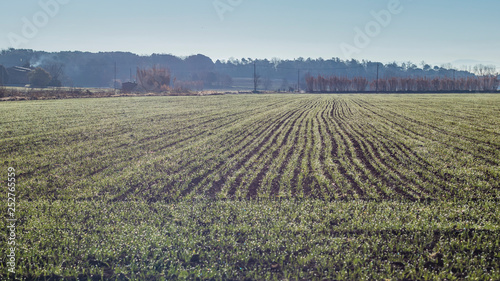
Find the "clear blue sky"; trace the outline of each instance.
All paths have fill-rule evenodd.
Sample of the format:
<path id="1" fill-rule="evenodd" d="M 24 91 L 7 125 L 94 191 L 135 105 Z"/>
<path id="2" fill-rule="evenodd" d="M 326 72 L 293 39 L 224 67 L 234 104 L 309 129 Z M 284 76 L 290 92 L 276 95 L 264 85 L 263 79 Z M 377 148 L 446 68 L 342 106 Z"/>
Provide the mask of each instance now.
<path id="1" fill-rule="evenodd" d="M 472 60 L 495 63 L 500 66 L 500 0 L 471 1 L 467 0 L 312 0 L 189 0 L 168 1 L 162 0 L 139 1 L 123 0 L 119 1 L 91 0 L 47 0 L 33 1 L 3 0 L 0 4 L 0 49 L 15 47 L 51 51 L 75 50 L 96 52 L 101 51 L 128 51 L 139 54 L 166 53 L 181 56 L 202 53 L 214 59 L 245 58 L 324 58 L 339 57 L 343 59 L 355 58 L 386 62 L 397 61 L 411 61 L 418 64 L 422 61 L 438 64 L 460 60 Z M 386 17 L 378 24 L 373 14 L 383 10 L 391 14 L 390 20 Z M 370 33 L 368 40 L 361 40 L 358 29 L 366 31 L 367 26 Z M 51 4 L 46 12 L 39 3 L 60 3 L 58 10 Z M 35 25 L 37 31 L 26 29 L 27 21 Z M 349 51 L 345 51 L 346 46 L 355 47 L 355 52 Z M 12 37 L 17 40 L 16 47 L 12 43 Z M 393 9 L 387 9 L 392 3 Z"/>

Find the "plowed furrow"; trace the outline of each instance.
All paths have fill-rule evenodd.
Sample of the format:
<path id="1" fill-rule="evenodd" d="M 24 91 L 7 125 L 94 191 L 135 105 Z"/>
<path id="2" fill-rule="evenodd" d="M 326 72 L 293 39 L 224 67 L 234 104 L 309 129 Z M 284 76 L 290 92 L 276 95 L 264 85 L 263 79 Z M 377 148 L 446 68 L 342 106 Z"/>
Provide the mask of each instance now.
<path id="1" fill-rule="evenodd" d="M 427 140 L 429 139 L 439 143 L 445 147 L 452 149 L 459 153 L 468 154 L 473 156 L 484 161 L 488 165 L 500 165 L 500 159 L 492 159 L 485 157 L 480 153 L 474 153 L 467 149 L 454 145 L 454 142 L 450 141 L 447 142 L 442 140 L 443 139 L 432 135 L 425 135 L 422 133 L 417 132 L 409 127 L 406 127 L 399 123 L 392 120 L 385 116 L 365 107 L 364 108 L 369 111 L 397 127 L 400 128 L 401 132 L 409 137 L 418 139 Z"/>
<path id="2" fill-rule="evenodd" d="M 260 150 L 259 156 L 261 155 L 266 151 L 260 151 L 261 149 L 273 136 L 277 138 L 276 131 L 283 123 L 287 120 L 290 115 L 294 113 L 293 111 L 291 114 L 287 114 L 280 122 L 271 126 L 269 131 L 266 136 L 262 140 L 262 141 L 255 145 L 253 149 L 246 154 L 242 160 L 238 162 L 232 170 L 236 173 L 243 168 L 245 164 L 247 164 L 252 157 L 254 157 Z M 241 185 L 243 177 L 246 176 L 242 173 L 240 173 L 229 189 L 229 193 L 228 194 L 232 196 L 236 193 L 236 189 Z M 222 182 L 219 184 L 223 184 L 230 175 L 225 176 L 227 177 L 222 177 L 221 180 Z"/>
<path id="3" fill-rule="evenodd" d="M 362 144 L 363 142 L 365 154 L 369 155 L 367 158 L 374 161 L 369 161 L 366 166 L 380 179 L 389 187 L 405 198 L 412 199 L 416 197 L 427 197 L 427 193 L 425 189 L 421 187 L 418 183 L 413 180 L 408 179 L 407 177 L 386 162 L 380 153 L 381 148 L 387 148 L 381 142 L 373 143 L 376 141 L 376 137 L 372 138 L 372 135 L 368 133 L 368 130 L 364 130 L 365 133 L 364 138 L 358 138 Z M 411 186 L 412 186 L 417 190 L 409 190 L 407 191 L 403 190 Z M 351 128 L 360 137 L 361 133 L 352 127 Z M 386 152 L 391 155 L 387 150 Z M 375 168 L 376 165 L 379 169 Z M 373 165 L 369 163 L 373 162 Z"/>
<path id="4" fill-rule="evenodd" d="M 305 158 L 303 161 L 305 167 L 305 171 L 301 171 L 303 176 L 301 184 L 302 186 L 302 192 L 304 197 L 316 197 L 312 192 L 316 187 L 316 181 L 313 175 L 313 169 L 311 163 L 311 159 L 312 149 L 314 142 L 313 136 L 312 135 L 313 127 L 312 123 L 312 119 L 308 119 L 306 126 L 305 139 L 305 145 L 306 149 L 304 154 Z"/>
<path id="5" fill-rule="evenodd" d="M 334 180 L 327 167 L 326 158 L 330 155 L 333 148 L 330 141 L 327 141 L 326 139 L 328 135 L 326 131 L 327 124 L 326 124 L 324 116 L 329 111 L 330 102 L 327 101 L 321 113 L 316 115 L 316 119 L 318 124 L 318 130 L 319 140 L 321 147 L 319 153 L 319 159 L 321 167 L 321 171 L 318 171 L 327 179 L 327 183 L 323 188 L 325 189 L 326 195 L 329 199 L 340 198 L 341 194 Z"/>
<path id="6" fill-rule="evenodd" d="M 262 187 L 264 178 L 267 174 L 269 170 L 274 159 L 278 158 L 279 154 L 282 149 L 286 144 L 293 125 L 302 114 L 296 119 L 289 118 L 285 123 L 281 125 L 278 132 L 274 136 L 269 149 L 262 151 L 258 158 L 265 157 L 264 153 L 270 156 L 265 161 L 261 161 L 261 164 L 263 167 L 258 173 L 256 177 L 250 182 L 247 193 L 246 198 L 255 198 L 259 194 L 258 190 Z M 281 134 L 280 131 L 286 129 L 286 127 L 290 127 L 286 132 L 284 137 L 279 144 L 278 142 L 278 138 Z M 260 192 L 263 194 L 268 194 L 268 192 Z"/>
<path id="7" fill-rule="evenodd" d="M 239 129 L 238 133 L 233 134 L 240 137 L 233 143 L 227 140 L 219 145 L 225 149 L 228 147 L 240 147 L 240 149 L 235 152 L 231 153 L 227 151 L 222 152 L 222 156 L 219 152 L 211 151 L 207 151 L 207 155 L 211 155 L 211 158 L 206 157 L 202 157 L 203 159 L 214 160 L 223 158 L 224 160 L 217 161 L 219 162 L 212 168 L 207 169 L 203 174 L 196 177 L 191 181 L 189 188 L 184 190 L 182 195 L 184 196 L 190 193 L 193 189 L 199 185 L 207 182 L 207 178 L 210 174 L 219 172 L 219 169 L 229 161 L 244 150 L 247 144 L 253 140 L 247 137 L 255 132 L 261 130 L 261 128 L 251 125 L 246 126 Z M 198 167 L 194 167 L 187 174 L 189 175 L 194 173 Z M 216 192 L 212 190 L 208 194 L 213 194 Z M 248 143 L 243 143 L 246 139 Z M 289 113 L 293 114 L 294 112 Z M 208 160 L 204 160 L 204 162 Z M 264 131 L 260 132 L 263 133 Z"/>
<path id="8" fill-rule="evenodd" d="M 280 120 L 277 124 L 273 122 L 266 128 L 256 126 L 256 131 L 261 130 L 255 137 L 248 138 L 249 142 L 244 145 L 237 151 L 233 153 L 228 157 L 226 161 L 221 162 L 219 166 L 213 172 L 220 175 L 220 178 L 212 183 L 207 195 L 212 196 L 216 195 L 221 189 L 224 185 L 229 177 L 234 173 L 241 169 L 242 166 L 250 159 L 252 155 L 256 153 L 259 148 L 270 138 L 273 132 L 273 128 L 282 124 L 288 117 L 293 115 L 300 111 L 300 109 L 290 112 L 287 114 L 276 120 Z M 233 167 L 228 167 L 225 173 L 221 175 L 220 167 L 227 162 L 229 162 L 236 157 L 243 157 L 242 161 L 238 161 Z M 266 133 L 263 140 L 258 143 L 255 142 L 260 139 L 264 134 Z M 250 147 L 253 146 L 255 147 L 250 151 L 248 151 L 248 147 Z"/>
<path id="9" fill-rule="evenodd" d="M 355 178 L 355 174 L 360 174 L 356 168 L 353 160 L 353 156 L 351 151 L 350 146 L 346 139 L 344 134 L 340 128 L 337 120 L 341 115 L 338 114 L 339 110 L 341 110 L 339 103 L 335 103 L 333 110 L 331 121 L 333 121 L 331 124 L 334 126 L 335 130 L 332 129 L 331 132 L 335 131 L 338 134 L 334 135 L 332 133 L 331 137 L 335 138 L 337 135 L 339 139 L 337 142 L 339 151 L 337 153 L 337 163 L 339 166 L 339 170 L 342 175 L 347 178 L 352 188 L 354 193 L 364 198 L 366 195 L 365 191 L 361 187 L 361 182 Z"/>
<path id="10" fill-rule="evenodd" d="M 307 120 L 309 113 L 308 111 L 307 114 L 299 125 L 298 132 L 298 136 L 295 140 L 294 145 L 295 149 L 293 149 L 294 155 L 297 155 L 296 160 L 292 161 L 293 176 L 290 182 L 291 194 L 292 197 L 295 197 L 299 190 L 301 191 L 299 180 L 299 176 L 301 172 L 301 166 L 302 160 L 304 156 L 305 150 L 305 144 L 304 146 L 305 141 L 300 141 L 305 138 L 303 136 L 303 132 L 302 128 L 305 127 L 303 123 L 307 122 Z"/>
<path id="11" fill-rule="evenodd" d="M 406 163 L 409 161 L 416 166 L 415 168 L 424 172 L 416 172 L 416 175 L 431 187 L 440 186 L 445 191 L 449 193 L 453 192 L 448 186 L 448 180 L 437 173 L 432 167 L 430 163 L 397 139 L 397 137 L 386 134 L 369 124 L 377 135 L 383 135 L 389 144 L 380 141 L 377 145 L 381 146 L 383 150 L 393 156 L 394 160 L 393 162 L 398 164 L 386 164 L 396 170 L 402 163 Z M 431 189 L 433 190 L 425 189 L 425 193 L 432 194 L 428 196 L 434 197 L 439 195 L 439 191 L 434 188 Z M 382 160 L 385 158 L 380 156 Z"/>
<path id="12" fill-rule="evenodd" d="M 341 173 L 338 168 L 339 164 L 338 160 L 336 160 L 338 156 L 337 154 L 338 146 L 328 123 L 327 119 L 328 119 L 330 110 L 333 109 L 333 103 L 331 100 L 327 109 L 320 115 L 321 119 L 322 129 L 322 133 L 324 136 L 325 145 L 327 146 L 325 152 L 324 157 L 323 166 L 325 170 L 324 173 L 331 183 L 330 187 L 331 186 L 337 196 L 336 198 L 342 198 L 346 195 L 351 194 L 352 197 L 352 192 L 349 188 L 347 191 L 341 191 L 340 186 L 346 185 L 338 180 L 340 179 L 335 180 L 334 175 Z M 333 167 L 332 171 L 329 167 Z M 331 162 L 331 164 L 328 163 Z"/>
<path id="13" fill-rule="evenodd" d="M 296 130 L 295 136 L 289 145 L 289 139 L 290 135 L 296 127 L 297 122 L 301 121 L 306 111 L 304 110 L 298 117 L 294 119 L 289 128 L 285 134 L 284 138 L 282 144 L 283 142 L 284 151 L 286 151 L 286 156 L 284 156 L 285 161 L 279 164 L 277 175 L 271 182 L 271 188 L 270 197 L 276 196 L 280 191 L 280 187 L 283 176 L 283 173 L 287 166 L 289 162 L 291 157 L 295 150 L 298 137 Z M 288 147 L 288 150 L 285 148 Z"/>
<path id="14" fill-rule="evenodd" d="M 182 195 L 186 195 L 194 188 L 198 185 L 206 184 L 206 179 L 213 171 L 213 169 L 207 169 L 205 173 L 193 179 L 194 183 L 197 183 L 188 187 L 187 190 L 183 190 Z M 179 185 L 174 182 L 171 182 L 165 186 L 164 191 L 168 195 L 172 189 L 181 188 Z M 248 125 L 247 128 L 253 127 L 255 130 L 249 132 L 253 132 L 261 130 L 259 134 L 255 137 L 257 138 L 266 131 L 261 127 L 260 128 L 253 125 Z M 247 139 L 249 143 L 254 142 L 256 138 L 249 138 L 247 134 L 247 136 L 242 138 L 238 143 L 242 143 L 243 141 Z M 222 165 L 226 163 L 226 160 L 220 160 L 216 166 L 218 168 L 222 166 Z M 271 121 L 268 129 L 273 125 Z M 220 159 L 219 154 L 214 156 Z M 245 147 L 243 145 L 242 151 Z M 230 154 L 230 158 L 232 158 L 231 156 Z"/>
<path id="15" fill-rule="evenodd" d="M 399 119 L 403 119 L 411 123 L 424 127 L 426 127 L 437 132 L 442 133 L 440 134 L 451 136 L 460 139 L 468 141 L 474 144 L 481 144 L 493 147 L 490 149 L 496 149 L 500 148 L 500 145 L 494 144 L 473 138 L 468 137 L 463 135 L 452 132 L 435 126 L 400 114 L 390 110 L 385 110 L 383 111 L 394 116 Z M 371 105 L 365 101 L 360 101 L 368 105 Z"/>

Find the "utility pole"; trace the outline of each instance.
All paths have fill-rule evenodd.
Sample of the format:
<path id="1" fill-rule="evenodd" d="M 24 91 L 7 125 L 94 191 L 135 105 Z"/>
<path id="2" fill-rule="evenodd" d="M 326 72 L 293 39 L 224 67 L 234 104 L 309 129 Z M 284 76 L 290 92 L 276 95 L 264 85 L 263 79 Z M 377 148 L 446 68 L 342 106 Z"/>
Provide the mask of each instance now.
<path id="1" fill-rule="evenodd" d="M 116 93 L 116 87 L 117 71 L 117 66 L 115 61 L 114 66 L 114 89 Z"/>
<path id="2" fill-rule="evenodd" d="M 378 82 L 379 78 L 379 65 L 377 62 L 377 68 L 376 83 L 376 93 L 378 93 L 378 84 L 379 80 Z"/>
<path id="3" fill-rule="evenodd" d="M 257 93 L 257 80 L 256 67 L 256 63 L 254 60 L 254 93 Z"/>
<path id="4" fill-rule="evenodd" d="M 297 86 L 298 93 L 300 93 L 300 68 L 298 71 Z"/>
<path id="5" fill-rule="evenodd" d="M 456 91 L 457 90 L 456 83 L 456 76 L 455 78 L 456 74 L 455 76 L 456 71 L 457 70 L 453 69 L 453 91 Z"/>

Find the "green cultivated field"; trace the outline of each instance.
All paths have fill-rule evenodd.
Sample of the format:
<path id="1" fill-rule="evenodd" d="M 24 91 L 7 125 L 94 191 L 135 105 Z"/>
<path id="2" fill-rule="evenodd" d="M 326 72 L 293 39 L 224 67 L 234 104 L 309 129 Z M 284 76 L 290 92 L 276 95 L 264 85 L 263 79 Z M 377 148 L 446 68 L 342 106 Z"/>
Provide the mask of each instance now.
<path id="1" fill-rule="evenodd" d="M 254 280 L 500 280 L 500 95 L 263 95 L 192 97 L 152 97 L 8 102 L 0 103 L 0 171 L 3 197 L 0 207 L 2 215 L 0 278 L 14 277 L 8 270 L 7 178 L 8 167 L 16 168 L 16 278 L 30 280 Z"/>

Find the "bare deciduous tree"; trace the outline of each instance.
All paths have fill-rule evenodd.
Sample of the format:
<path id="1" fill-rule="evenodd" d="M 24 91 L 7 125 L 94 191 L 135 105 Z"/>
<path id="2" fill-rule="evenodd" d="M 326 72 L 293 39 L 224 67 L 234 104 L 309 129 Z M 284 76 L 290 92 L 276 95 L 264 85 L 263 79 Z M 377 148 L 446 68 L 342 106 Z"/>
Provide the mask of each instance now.
<path id="1" fill-rule="evenodd" d="M 169 69 L 155 66 L 151 67 L 153 68 L 147 69 L 143 69 L 137 68 L 137 77 L 139 86 L 143 88 L 145 91 L 156 92 L 165 92 L 170 89 L 171 75 Z"/>
<path id="2" fill-rule="evenodd" d="M 63 85 L 62 84 L 61 80 L 64 73 L 63 70 L 64 65 L 60 63 L 52 63 L 44 67 L 44 69 L 51 75 L 52 78 L 50 82 L 49 81 L 49 86 L 59 87 Z"/>
<path id="3" fill-rule="evenodd" d="M 263 80 L 263 84 L 264 90 L 270 90 L 272 85 L 272 80 L 268 78 L 266 78 Z"/>
<path id="4" fill-rule="evenodd" d="M 457 91 L 464 92 L 496 92 L 500 84 L 500 82 L 497 75 L 483 75 L 485 76 L 468 77 L 464 77 L 457 79 L 446 77 L 429 79 L 431 78 L 419 77 L 415 78 L 411 77 L 397 77 L 383 78 L 371 81 L 369 89 L 374 92 L 377 88 L 379 92 L 453 92 Z M 357 77 L 350 79 L 343 77 L 335 77 L 337 76 L 326 77 L 319 75 L 315 78 L 308 73 L 305 78 L 307 90 L 309 92 L 363 92 L 367 90 L 368 86 L 368 81 L 362 77 Z M 482 73 L 492 73 L 492 68 L 477 68 Z"/>

